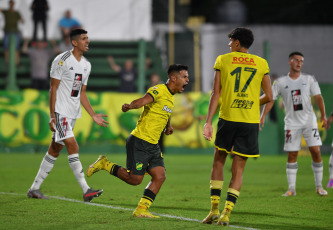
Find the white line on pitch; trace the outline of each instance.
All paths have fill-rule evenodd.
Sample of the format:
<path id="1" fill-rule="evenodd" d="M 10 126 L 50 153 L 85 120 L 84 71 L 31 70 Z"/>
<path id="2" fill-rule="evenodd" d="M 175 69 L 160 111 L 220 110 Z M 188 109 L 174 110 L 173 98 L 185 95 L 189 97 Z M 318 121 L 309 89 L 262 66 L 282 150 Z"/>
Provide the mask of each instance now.
<path id="1" fill-rule="evenodd" d="M 81 201 L 63 197 L 53 196 L 46 196 L 48 197 L 60 200 L 83 204 L 88 205 L 102 207 L 118 210 L 131 211 L 133 211 L 133 209 L 120 207 L 111 205 L 108 205 L 96 203 L 92 203 Z M 169 214 L 165 214 L 153 212 L 150 212 L 153 214 L 164 217 L 168 218 L 181 220 L 195 222 L 201 222 L 200 220 L 183 217 L 170 215 Z M 241 226 L 229 225 L 229 227 L 241 229 L 250 230 L 258 230 L 260 229 L 244 227 Z M 27 195 L 25 194 L 11 193 L 1 192 L 0 193 L 0 194 L 7 195 Z"/>

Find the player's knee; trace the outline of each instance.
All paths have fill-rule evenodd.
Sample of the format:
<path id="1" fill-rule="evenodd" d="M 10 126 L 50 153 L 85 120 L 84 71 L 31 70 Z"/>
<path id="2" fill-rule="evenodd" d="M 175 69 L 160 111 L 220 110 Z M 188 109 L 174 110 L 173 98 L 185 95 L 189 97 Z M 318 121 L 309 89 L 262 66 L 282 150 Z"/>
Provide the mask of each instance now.
<path id="1" fill-rule="evenodd" d="M 161 175 L 156 176 L 153 178 L 154 180 L 160 182 L 158 183 L 163 184 L 164 183 L 166 179 L 166 175 L 165 174 L 161 174 Z"/>

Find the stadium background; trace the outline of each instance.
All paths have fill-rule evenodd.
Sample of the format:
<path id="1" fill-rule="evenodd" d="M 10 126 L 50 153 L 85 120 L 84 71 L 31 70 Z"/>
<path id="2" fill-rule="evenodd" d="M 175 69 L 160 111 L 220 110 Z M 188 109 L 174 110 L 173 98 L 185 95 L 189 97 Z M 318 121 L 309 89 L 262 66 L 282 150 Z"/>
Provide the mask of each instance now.
<path id="1" fill-rule="evenodd" d="M 314 1 L 270 1 L 270 5 L 264 1 L 257 1 L 253 4 L 248 1 L 227 0 L 223 1 L 175 0 L 166 1 L 158 0 L 126 0 L 122 1 L 110 0 L 87 1 L 83 0 L 48 0 L 50 7 L 48 25 L 48 38 L 60 40 L 60 33 L 57 23 L 65 10 L 70 9 L 74 18 L 79 20 L 89 33 L 89 37 L 92 42 L 87 57 L 92 63 L 92 73 L 88 82 L 89 98 L 95 110 L 109 115 L 110 126 L 106 129 L 95 126 L 85 112 L 77 124 L 75 131 L 80 147 L 80 152 L 111 151 L 123 151 L 126 137 L 133 128 L 141 111 L 134 111 L 124 114 L 120 110 L 121 103 L 128 102 L 143 94 L 150 73 L 157 72 L 166 80 L 165 70 L 170 62 L 190 65 L 191 85 L 184 94 L 176 96 L 176 108 L 173 113 L 172 124 L 175 129 L 174 135 L 165 138 L 166 152 L 176 151 L 206 153 L 211 152 L 212 143 L 205 142 L 201 135 L 203 124 L 207 110 L 212 82 L 213 72 L 212 65 L 219 54 L 229 52 L 227 35 L 230 30 L 237 26 L 247 26 L 254 30 L 255 41 L 249 52 L 264 57 L 269 62 L 272 74 L 280 75 L 288 73 L 287 57 L 290 52 L 296 50 L 301 51 L 305 56 L 304 72 L 314 74 L 319 82 L 325 102 L 327 116 L 332 111 L 333 78 L 330 70 L 333 32 L 332 19 L 327 11 L 332 3 L 325 1 L 326 7 L 319 8 L 319 4 Z M 22 151 L 29 152 L 45 152 L 51 136 L 48 126 L 48 92 L 29 89 L 29 61 L 27 57 L 22 56 L 23 67 L 17 69 L 15 79 L 18 90 L 8 90 L 7 84 L 9 77 L 4 66 L 2 46 L 0 52 L 0 152 Z M 120 94 L 116 92 L 118 82 L 117 75 L 106 67 L 105 57 L 110 54 L 121 60 L 125 58 L 133 59 L 142 75 L 138 94 Z M 267 121 L 264 129 L 260 134 L 260 154 L 282 154 L 283 132 L 283 110 L 277 106 L 276 110 L 278 117 L 277 122 Z M 20 26 L 23 37 L 30 37 L 32 33 L 32 24 L 30 6 L 32 0 L 17 0 L 16 7 L 25 19 L 25 24 Z M 331 152 L 332 131 L 320 130 L 324 145 L 322 149 L 323 153 Z M 141 66 L 145 57 L 152 58 L 152 68 L 145 71 Z M 0 1 L 0 8 L 8 8 L 8 1 Z M 93 48 L 103 50 L 106 52 L 98 53 Z M 175 12 L 175 17 L 170 16 L 170 12 Z M 0 18 L 0 26 L 3 27 L 3 20 Z M 129 54 L 128 48 L 132 48 L 133 53 Z M 4 37 L 1 30 L 0 37 Z"/>

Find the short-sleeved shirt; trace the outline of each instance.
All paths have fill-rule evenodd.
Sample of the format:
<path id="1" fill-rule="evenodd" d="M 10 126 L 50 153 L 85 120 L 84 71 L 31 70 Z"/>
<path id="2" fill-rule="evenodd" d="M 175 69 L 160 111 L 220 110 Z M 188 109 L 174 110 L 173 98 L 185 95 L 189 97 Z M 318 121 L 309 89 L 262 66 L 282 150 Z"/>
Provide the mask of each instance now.
<path id="1" fill-rule="evenodd" d="M 311 96 L 319 95 L 321 92 L 318 83 L 314 77 L 310 75 L 301 73 L 301 74 L 298 78 L 294 80 L 289 77 L 289 74 L 281 77 L 274 81 L 272 88 L 273 92 L 273 100 L 277 100 L 279 94 L 281 95 L 285 108 L 286 115 L 285 116 L 285 129 L 293 129 L 313 127 L 317 127 L 317 120 L 313 110 L 313 107 L 311 101 Z"/>
<path id="2" fill-rule="evenodd" d="M 73 55 L 71 51 L 66 51 L 55 58 L 52 64 L 50 73 L 50 77 L 60 80 L 60 83 L 57 92 L 55 106 L 55 112 L 73 119 L 81 118 L 81 109 L 80 96 L 82 85 L 87 85 L 88 80 L 91 70 L 91 64 L 87 59 L 82 56 L 79 62 Z"/>
<path id="3" fill-rule="evenodd" d="M 215 63 L 214 68 L 216 71 L 220 71 L 221 77 L 221 104 L 219 113 L 219 117 L 228 121 L 250 123 L 259 123 L 260 117 L 260 97 L 261 83 L 264 76 L 269 73 L 269 68 L 266 60 L 258 56 L 252 54 L 240 52 L 232 52 L 227 54 L 218 56 Z"/>
<path id="4" fill-rule="evenodd" d="M 141 115 L 137 123 L 136 127 L 131 134 L 135 136 L 152 144 L 157 144 L 159 140 L 160 136 L 166 125 L 173 110 L 174 106 L 174 96 L 171 92 L 166 84 L 159 84 L 148 89 L 147 93 L 153 98 L 153 102 L 150 103 L 144 106 L 144 110 Z"/>
<path id="5" fill-rule="evenodd" d="M 18 28 L 18 23 L 21 18 L 22 18 L 19 12 L 18 11 L 2 10 L 2 12 L 4 15 L 5 21 L 4 32 L 7 33 L 16 33 L 19 31 Z"/>
<path id="6" fill-rule="evenodd" d="M 73 18 L 69 18 L 69 19 L 65 17 L 63 18 L 59 21 L 59 26 L 66 28 L 68 28 L 79 27 L 80 25 L 80 24 L 77 20 Z"/>
<path id="7" fill-rule="evenodd" d="M 28 54 L 30 58 L 31 68 L 31 77 L 34 79 L 38 79 L 47 80 L 48 78 L 48 74 L 49 62 L 51 59 L 55 54 L 53 50 L 51 49 L 42 49 L 42 50 L 35 48 L 30 48 L 27 50 L 27 54 Z"/>

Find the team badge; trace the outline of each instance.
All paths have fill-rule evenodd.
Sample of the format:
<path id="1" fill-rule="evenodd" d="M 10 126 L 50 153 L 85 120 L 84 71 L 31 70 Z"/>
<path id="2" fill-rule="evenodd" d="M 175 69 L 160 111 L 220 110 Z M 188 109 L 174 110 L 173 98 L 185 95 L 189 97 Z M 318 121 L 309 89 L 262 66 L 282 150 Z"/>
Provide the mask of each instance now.
<path id="1" fill-rule="evenodd" d="M 62 66 L 64 62 L 61 60 L 60 60 L 58 64 L 58 65 Z"/>
<path id="2" fill-rule="evenodd" d="M 141 162 L 137 162 L 139 163 L 136 163 L 136 169 L 138 170 L 142 170 L 143 164 Z"/>

